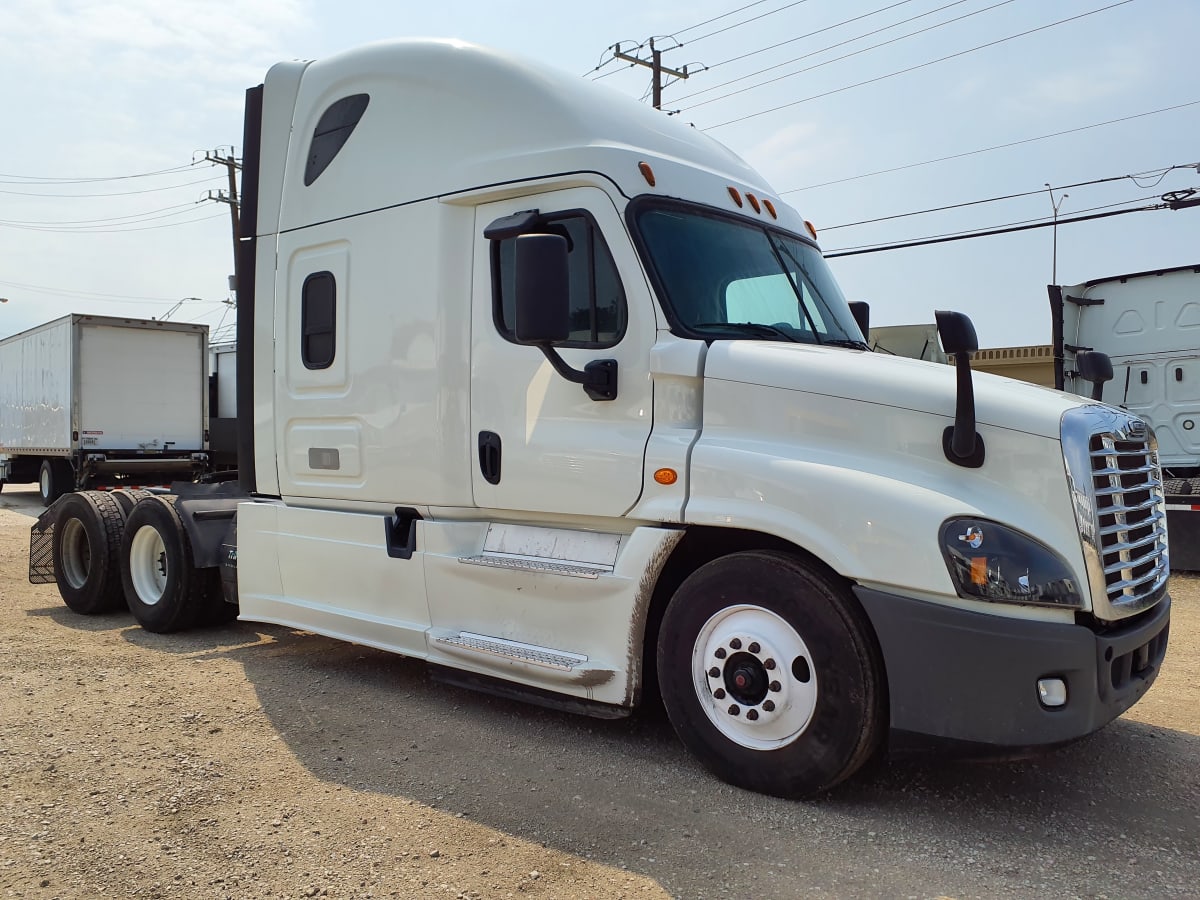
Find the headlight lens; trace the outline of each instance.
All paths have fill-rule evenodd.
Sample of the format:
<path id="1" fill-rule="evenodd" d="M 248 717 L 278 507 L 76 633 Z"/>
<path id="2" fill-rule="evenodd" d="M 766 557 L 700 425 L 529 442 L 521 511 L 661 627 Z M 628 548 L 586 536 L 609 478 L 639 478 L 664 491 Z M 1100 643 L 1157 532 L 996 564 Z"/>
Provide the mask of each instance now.
<path id="1" fill-rule="evenodd" d="M 941 548 L 951 577 L 961 597 L 990 601 L 1078 609 L 1084 606 L 1083 597 L 1069 567 L 1055 552 L 1036 540 L 1013 529 L 988 520 L 969 518 L 953 518 L 944 523 L 940 531 Z"/>

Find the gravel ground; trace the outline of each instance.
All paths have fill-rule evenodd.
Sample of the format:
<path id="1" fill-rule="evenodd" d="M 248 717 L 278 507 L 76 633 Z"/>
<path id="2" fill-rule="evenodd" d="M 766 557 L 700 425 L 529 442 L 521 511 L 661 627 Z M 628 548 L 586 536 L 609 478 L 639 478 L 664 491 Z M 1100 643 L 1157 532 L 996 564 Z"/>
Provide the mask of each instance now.
<path id="1" fill-rule="evenodd" d="M 685 754 L 660 713 L 610 723 L 575 717 L 442 686 L 421 663 L 283 628 L 242 623 L 166 637 L 142 632 L 127 613 L 83 619 L 64 608 L 54 587 L 26 583 L 30 495 L 6 486 L 0 503 L 0 896 L 34 898 L 453 897 L 757 897 L 1200 897 L 1200 577 L 1176 577 L 1171 644 L 1163 674 L 1143 702 L 1095 736 L 1035 760 L 998 765 L 940 761 L 880 764 L 816 803 L 787 802 L 740 791 L 713 780 Z"/>

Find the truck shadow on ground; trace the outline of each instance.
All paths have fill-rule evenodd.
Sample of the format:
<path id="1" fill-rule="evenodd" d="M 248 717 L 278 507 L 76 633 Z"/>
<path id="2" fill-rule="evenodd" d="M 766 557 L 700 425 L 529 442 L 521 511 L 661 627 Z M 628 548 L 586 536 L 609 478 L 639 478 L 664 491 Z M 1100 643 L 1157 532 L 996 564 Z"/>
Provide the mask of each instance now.
<path id="1" fill-rule="evenodd" d="M 447 686 L 422 662 L 277 626 L 235 624 L 174 635 L 153 635 L 134 626 L 127 612 L 85 619 L 61 608 L 33 611 L 78 630 L 115 631 L 135 646 L 199 659 L 228 657 L 242 666 L 265 714 L 295 757 L 315 776 L 332 784 L 414 800 L 518 837 L 652 877 L 677 896 L 701 897 L 728 892 L 765 898 L 795 896 L 798 870 L 805 884 L 837 893 L 873 894 L 886 884 L 890 893 L 1038 893 L 1051 888 L 1046 873 L 1075 893 L 1127 896 L 1144 893 L 1146 869 L 1200 865 L 1196 828 L 1198 736 L 1121 719 L 1084 741 L 1029 760 L 1003 763 L 957 762 L 936 756 L 876 764 L 816 802 L 786 801 L 742 791 L 717 781 L 683 750 L 660 708 L 612 722 L 581 717 Z M 833 883 L 815 880 L 823 859 L 837 875 Z"/>

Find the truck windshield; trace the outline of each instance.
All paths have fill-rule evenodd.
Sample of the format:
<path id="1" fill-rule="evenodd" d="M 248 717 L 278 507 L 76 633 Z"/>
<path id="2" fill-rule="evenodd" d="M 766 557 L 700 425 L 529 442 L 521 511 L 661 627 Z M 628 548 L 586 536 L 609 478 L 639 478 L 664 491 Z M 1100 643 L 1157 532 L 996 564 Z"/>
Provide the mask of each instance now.
<path id="1" fill-rule="evenodd" d="M 637 209 L 634 219 L 647 260 L 657 279 L 674 331 L 704 340 L 742 338 L 822 344 L 868 349 L 863 336 L 817 247 L 798 237 L 714 212 L 678 205 L 644 205 Z"/>

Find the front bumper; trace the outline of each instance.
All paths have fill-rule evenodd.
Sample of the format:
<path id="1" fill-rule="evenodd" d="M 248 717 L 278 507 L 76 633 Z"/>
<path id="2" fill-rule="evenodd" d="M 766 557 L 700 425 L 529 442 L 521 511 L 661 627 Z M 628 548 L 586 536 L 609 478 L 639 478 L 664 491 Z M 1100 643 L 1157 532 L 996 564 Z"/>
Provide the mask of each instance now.
<path id="1" fill-rule="evenodd" d="M 987 752 L 1015 751 L 1067 742 L 1094 732 L 1132 706 L 1152 685 L 1166 652 L 1171 606 L 1169 596 L 1128 625 L 1099 634 L 1082 625 L 1039 622 L 989 615 L 857 587 L 855 591 L 874 627 L 886 667 L 894 744 L 957 742 Z M 1037 680 L 1049 677 L 1063 678 L 1067 685 L 1067 703 L 1060 708 L 1045 708 L 1038 699 Z"/>

